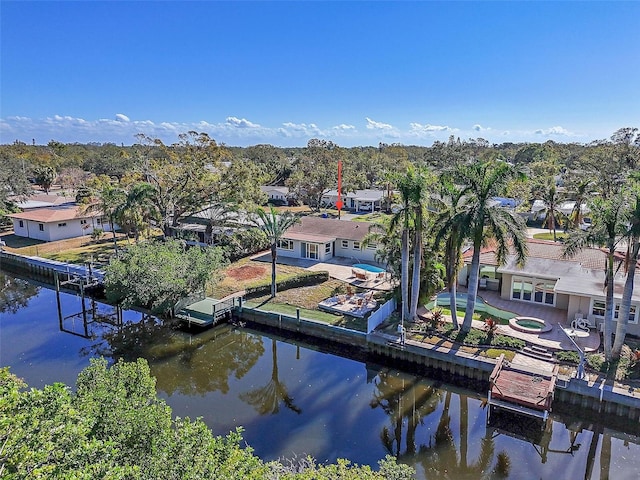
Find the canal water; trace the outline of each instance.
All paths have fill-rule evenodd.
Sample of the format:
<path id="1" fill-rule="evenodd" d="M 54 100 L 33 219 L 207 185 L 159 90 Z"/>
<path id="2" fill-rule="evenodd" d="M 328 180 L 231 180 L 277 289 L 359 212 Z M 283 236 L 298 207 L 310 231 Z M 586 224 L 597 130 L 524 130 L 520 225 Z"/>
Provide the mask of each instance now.
<path id="1" fill-rule="evenodd" d="M 540 424 L 517 417 L 494 415 L 487 426 L 485 395 L 408 372 L 354 360 L 265 333 L 222 326 L 193 335 L 135 311 L 123 312 L 124 325 L 116 323 L 112 307 L 86 299 L 85 323 L 79 296 L 61 293 L 59 310 L 55 292 L 0 272 L 0 363 L 35 387 L 58 381 L 73 386 L 78 373 L 87 366 L 91 357 L 102 355 L 112 360 L 146 357 L 157 380 L 158 393 L 172 408 L 175 415 L 202 418 L 216 434 L 224 434 L 242 425 L 245 440 L 262 459 L 287 459 L 310 455 L 323 462 L 343 458 L 373 466 L 388 453 L 417 468 L 417 479 L 501 478 L 500 471 L 515 479 L 636 479 L 640 470 L 640 440 L 635 427 L 611 428 L 585 416 L 554 416 L 543 430 Z"/>

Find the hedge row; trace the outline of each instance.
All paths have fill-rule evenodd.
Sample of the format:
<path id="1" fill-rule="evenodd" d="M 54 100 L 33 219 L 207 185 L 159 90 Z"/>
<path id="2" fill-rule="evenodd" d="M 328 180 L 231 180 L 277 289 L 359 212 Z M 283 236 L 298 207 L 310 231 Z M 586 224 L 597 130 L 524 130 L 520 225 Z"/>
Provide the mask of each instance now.
<path id="1" fill-rule="evenodd" d="M 319 271 L 315 272 L 303 272 L 291 277 L 276 282 L 277 290 L 281 291 L 293 288 L 308 286 L 319 284 L 329 280 L 329 273 L 326 271 Z M 270 293 L 271 289 L 271 282 L 245 288 L 247 296 L 258 296 Z"/>

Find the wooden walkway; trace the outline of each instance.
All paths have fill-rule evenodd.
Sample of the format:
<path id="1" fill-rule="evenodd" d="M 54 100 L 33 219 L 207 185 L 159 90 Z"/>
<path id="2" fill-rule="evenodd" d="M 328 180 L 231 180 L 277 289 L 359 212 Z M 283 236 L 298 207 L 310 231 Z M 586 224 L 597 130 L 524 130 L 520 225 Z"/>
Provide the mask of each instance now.
<path id="1" fill-rule="evenodd" d="M 501 354 L 489 378 L 490 388 L 488 396 L 489 409 L 494 406 L 529 416 L 540 417 L 546 420 L 551 409 L 558 372 L 558 368 L 556 364 L 551 372 L 509 364 Z"/>

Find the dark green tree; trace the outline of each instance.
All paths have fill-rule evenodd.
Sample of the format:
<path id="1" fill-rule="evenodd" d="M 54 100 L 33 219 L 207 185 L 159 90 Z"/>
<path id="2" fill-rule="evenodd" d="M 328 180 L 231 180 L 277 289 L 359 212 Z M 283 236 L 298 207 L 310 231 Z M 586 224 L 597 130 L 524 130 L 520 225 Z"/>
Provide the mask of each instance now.
<path id="1" fill-rule="evenodd" d="M 141 243 L 130 247 L 117 258 L 112 260 L 106 268 L 105 286 L 107 299 L 112 302 L 119 303 L 125 308 L 136 306 L 146 308 L 154 314 L 168 315 L 179 300 L 195 292 L 203 292 L 207 284 L 216 284 L 224 264 L 222 250 L 215 247 L 186 249 L 184 243 L 178 240 L 169 240 L 164 242 L 155 242 Z"/>

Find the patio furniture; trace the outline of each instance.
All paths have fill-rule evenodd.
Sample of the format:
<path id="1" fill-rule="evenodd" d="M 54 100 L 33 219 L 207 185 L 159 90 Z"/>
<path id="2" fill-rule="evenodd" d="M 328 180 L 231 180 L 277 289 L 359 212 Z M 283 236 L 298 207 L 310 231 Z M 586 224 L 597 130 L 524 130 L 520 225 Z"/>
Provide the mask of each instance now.
<path id="1" fill-rule="evenodd" d="M 589 332 L 590 328 L 589 324 L 588 324 L 587 320 L 586 320 L 581 316 L 578 318 L 574 319 L 571 323 L 571 325 L 572 329 L 577 330 L 579 329 L 584 331 Z"/>
<path id="2" fill-rule="evenodd" d="M 487 287 L 487 277 L 482 277 L 479 282 L 479 288 L 482 289 L 486 289 Z"/>

